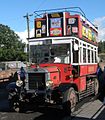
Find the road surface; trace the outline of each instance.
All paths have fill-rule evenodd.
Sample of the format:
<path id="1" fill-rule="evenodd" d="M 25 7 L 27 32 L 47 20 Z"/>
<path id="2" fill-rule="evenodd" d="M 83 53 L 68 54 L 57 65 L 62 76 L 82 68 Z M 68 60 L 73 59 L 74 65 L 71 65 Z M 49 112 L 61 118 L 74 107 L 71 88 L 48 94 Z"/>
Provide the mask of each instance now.
<path id="1" fill-rule="evenodd" d="M 6 90 L 1 88 L 0 91 L 0 120 L 68 120 L 71 118 L 69 117 L 64 115 L 63 112 L 63 111 L 53 107 L 40 107 L 37 111 L 33 111 L 29 109 L 29 110 L 23 113 L 10 112 L 7 98 L 7 92 Z M 73 113 L 75 114 L 73 114 L 71 119 L 74 120 L 105 120 L 105 107 L 99 100 L 95 100 L 91 97 L 86 99 L 80 103 L 78 109 Z"/>

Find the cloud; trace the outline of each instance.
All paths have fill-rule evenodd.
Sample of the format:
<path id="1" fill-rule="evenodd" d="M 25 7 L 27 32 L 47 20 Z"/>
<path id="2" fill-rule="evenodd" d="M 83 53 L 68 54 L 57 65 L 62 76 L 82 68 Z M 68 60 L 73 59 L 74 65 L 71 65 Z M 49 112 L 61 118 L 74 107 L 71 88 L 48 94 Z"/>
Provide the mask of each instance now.
<path id="1" fill-rule="evenodd" d="M 22 42 L 27 44 L 29 42 L 27 41 L 28 35 L 27 30 L 26 30 L 22 32 L 16 32 L 17 35 L 18 33 L 18 35 L 22 41 Z M 30 37 L 34 37 L 34 29 L 31 29 L 30 32 Z"/>
<path id="2" fill-rule="evenodd" d="M 104 41 L 105 39 L 105 16 L 99 18 L 96 18 L 94 21 L 94 23 L 97 27 L 98 25 L 98 39 Z"/>

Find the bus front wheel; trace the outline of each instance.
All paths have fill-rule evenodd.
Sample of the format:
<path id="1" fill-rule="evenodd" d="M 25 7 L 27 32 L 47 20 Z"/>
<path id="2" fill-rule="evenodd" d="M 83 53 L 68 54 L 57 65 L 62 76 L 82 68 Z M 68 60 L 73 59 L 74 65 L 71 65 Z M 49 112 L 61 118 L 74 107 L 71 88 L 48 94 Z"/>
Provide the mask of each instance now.
<path id="1" fill-rule="evenodd" d="M 71 88 L 69 89 L 64 93 L 63 100 L 63 106 L 64 112 L 65 110 L 67 114 L 70 114 L 74 112 L 75 111 L 76 105 L 78 100 L 76 92 L 74 89 L 75 88 Z"/>

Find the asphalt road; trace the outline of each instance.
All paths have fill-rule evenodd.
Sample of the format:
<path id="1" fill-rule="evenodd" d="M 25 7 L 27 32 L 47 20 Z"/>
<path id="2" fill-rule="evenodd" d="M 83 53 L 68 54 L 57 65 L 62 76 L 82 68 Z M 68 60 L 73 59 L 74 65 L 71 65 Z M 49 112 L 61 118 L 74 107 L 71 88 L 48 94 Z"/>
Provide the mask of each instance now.
<path id="1" fill-rule="evenodd" d="M 0 120 L 60 120 L 64 118 L 65 116 L 63 114 L 62 110 L 56 109 L 58 108 L 50 107 L 41 107 L 36 111 L 29 110 L 23 113 L 10 112 L 7 99 L 3 100 L 0 100 Z"/>
<path id="2" fill-rule="evenodd" d="M 8 95 L 6 90 L 1 87 L 0 88 L 0 120 L 70 120 L 70 117 L 64 115 L 63 111 L 59 109 L 52 107 L 41 107 L 36 111 L 32 111 L 34 110 L 29 109 L 23 113 L 10 112 L 10 111 L 7 98 Z M 71 119 L 74 120 L 105 120 L 105 107 L 99 100 L 95 100 L 91 97 L 89 97 L 85 99 L 79 103 L 78 108 L 74 113 L 75 114 L 73 114 Z"/>

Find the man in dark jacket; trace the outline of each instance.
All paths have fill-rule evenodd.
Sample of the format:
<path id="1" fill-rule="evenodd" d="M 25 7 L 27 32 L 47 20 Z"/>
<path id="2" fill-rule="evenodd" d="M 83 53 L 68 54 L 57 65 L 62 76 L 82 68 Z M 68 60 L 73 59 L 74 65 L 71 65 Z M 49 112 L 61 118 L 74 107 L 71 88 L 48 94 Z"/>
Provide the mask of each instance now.
<path id="1" fill-rule="evenodd" d="M 23 67 L 21 67 L 19 72 L 18 73 L 18 79 L 23 81 L 23 88 L 25 85 L 26 73 Z"/>
<path id="2" fill-rule="evenodd" d="M 99 81 L 99 100 L 103 102 L 104 102 L 105 105 L 105 68 L 103 63 L 99 63 L 99 66 L 97 70 L 97 77 Z"/>

